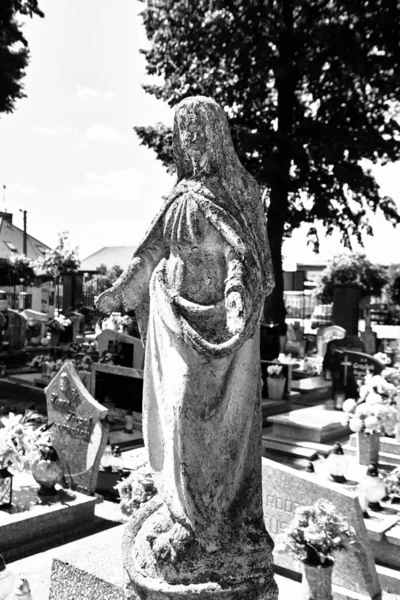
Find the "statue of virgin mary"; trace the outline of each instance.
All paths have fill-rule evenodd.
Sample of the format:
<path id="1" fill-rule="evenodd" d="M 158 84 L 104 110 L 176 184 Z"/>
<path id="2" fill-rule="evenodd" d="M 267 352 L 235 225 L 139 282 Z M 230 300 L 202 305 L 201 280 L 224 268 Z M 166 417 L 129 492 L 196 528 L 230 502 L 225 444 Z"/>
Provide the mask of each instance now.
<path id="1" fill-rule="evenodd" d="M 213 557 L 239 540 L 250 548 L 263 547 L 270 552 L 272 544 L 263 524 L 261 488 L 261 439 L 259 325 L 265 297 L 273 288 L 273 276 L 260 191 L 256 182 L 240 163 L 235 151 L 224 111 L 214 100 L 198 96 L 185 99 L 176 106 L 173 135 L 173 145 L 177 174 L 177 183 L 134 254 L 129 266 L 111 288 L 99 295 L 97 309 L 107 314 L 122 307 L 128 312 L 135 310 L 146 349 L 143 397 L 143 420 L 144 438 L 155 483 L 170 523 L 157 529 L 149 538 L 162 560 L 176 562 L 180 543 L 194 540 L 204 556 Z M 236 564 L 244 563 L 241 554 Z"/>

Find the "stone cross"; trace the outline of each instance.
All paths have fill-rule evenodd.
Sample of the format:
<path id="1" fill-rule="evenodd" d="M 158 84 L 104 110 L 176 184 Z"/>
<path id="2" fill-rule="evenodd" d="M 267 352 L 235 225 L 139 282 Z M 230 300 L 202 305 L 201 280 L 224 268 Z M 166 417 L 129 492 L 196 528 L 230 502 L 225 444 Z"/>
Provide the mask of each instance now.
<path id="1" fill-rule="evenodd" d="M 123 553 L 130 597 L 149 600 L 184 598 L 241 600 L 245 598 L 277 600 L 278 591 L 274 581 L 271 538 L 263 525 L 261 479 L 261 393 L 259 325 L 265 297 L 273 288 L 273 277 L 260 190 L 255 181 L 240 163 L 235 152 L 224 110 L 212 100 L 204 97 L 192 97 L 182 101 L 176 108 L 173 139 L 178 181 L 146 236 L 135 252 L 128 268 L 109 290 L 100 295 L 96 308 L 106 314 L 120 310 L 135 311 L 146 348 L 143 397 L 143 421 L 144 437 L 158 495 L 128 525 Z"/>

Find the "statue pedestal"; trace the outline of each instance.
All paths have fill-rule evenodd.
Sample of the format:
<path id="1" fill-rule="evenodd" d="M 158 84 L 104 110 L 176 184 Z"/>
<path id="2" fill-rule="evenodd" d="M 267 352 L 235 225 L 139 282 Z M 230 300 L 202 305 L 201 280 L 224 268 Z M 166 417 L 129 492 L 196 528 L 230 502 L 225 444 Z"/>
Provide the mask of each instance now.
<path id="1" fill-rule="evenodd" d="M 125 592 L 127 600 L 240 600 L 248 599 L 257 600 L 278 600 L 278 589 L 274 580 L 274 568 L 270 544 L 254 545 L 249 537 L 246 549 L 239 543 L 233 548 L 226 548 L 223 554 L 216 552 L 199 558 L 193 544 L 189 544 L 186 552 L 174 562 L 165 561 L 167 578 L 163 579 L 157 566 L 149 544 L 146 540 L 146 527 L 150 521 L 164 510 L 162 503 L 156 496 L 134 515 L 126 525 L 122 548 L 125 574 Z M 178 570 L 180 571 L 173 584 L 171 581 Z"/>

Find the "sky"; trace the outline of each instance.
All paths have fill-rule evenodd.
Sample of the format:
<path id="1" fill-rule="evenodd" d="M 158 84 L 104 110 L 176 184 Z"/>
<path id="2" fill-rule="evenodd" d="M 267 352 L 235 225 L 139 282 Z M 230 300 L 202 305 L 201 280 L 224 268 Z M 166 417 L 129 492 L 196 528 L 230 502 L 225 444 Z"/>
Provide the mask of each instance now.
<path id="1" fill-rule="evenodd" d="M 132 246 L 137 245 L 165 196 L 173 186 L 174 178 L 167 174 L 153 152 L 141 145 L 132 127 L 162 122 L 172 126 L 173 112 L 167 105 L 144 92 L 141 85 L 150 81 L 145 72 L 145 58 L 138 50 L 148 45 L 139 13 L 144 4 L 136 0 L 39 0 L 46 18 L 28 19 L 23 28 L 31 50 L 31 59 L 24 82 L 27 98 L 17 102 L 15 113 L 0 116 L 0 192 L 6 184 L 5 200 L 0 195 L 0 207 L 13 213 L 14 223 L 22 228 L 22 208 L 28 211 L 28 232 L 50 246 L 55 246 L 59 232 L 68 231 L 72 245 L 78 245 L 81 259 L 105 246 L 121 245 Z M 379 216 L 372 223 L 377 234 L 366 242 L 367 254 L 377 262 L 400 262 L 399 230 L 395 230 Z M 283 246 L 287 262 L 310 258 L 325 259 L 340 250 L 338 235 L 326 240 L 322 235 L 320 257 L 313 254 L 306 244 L 305 230 L 300 230 Z M 400 204 L 400 164 L 394 164 L 375 169 L 375 174 L 384 194 L 390 195 Z"/>

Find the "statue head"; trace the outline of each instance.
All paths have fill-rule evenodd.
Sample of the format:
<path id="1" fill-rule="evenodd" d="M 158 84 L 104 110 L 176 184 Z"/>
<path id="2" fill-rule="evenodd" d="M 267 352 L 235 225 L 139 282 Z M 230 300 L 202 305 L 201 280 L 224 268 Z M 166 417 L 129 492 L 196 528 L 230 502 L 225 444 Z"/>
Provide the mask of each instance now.
<path id="1" fill-rule="evenodd" d="M 194 96 L 185 99 L 177 105 L 175 113 L 173 139 L 174 155 L 178 173 L 178 179 L 190 176 L 208 175 L 214 173 L 223 175 L 229 157 L 231 162 L 238 162 L 231 138 L 228 122 L 224 111 L 214 100 L 201 96 Z"/>

